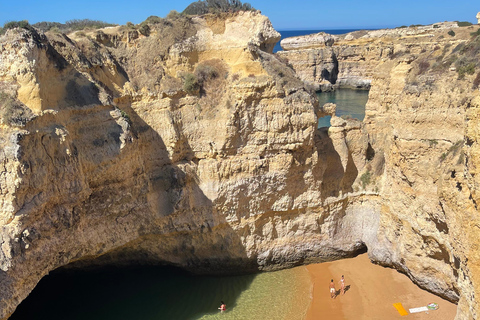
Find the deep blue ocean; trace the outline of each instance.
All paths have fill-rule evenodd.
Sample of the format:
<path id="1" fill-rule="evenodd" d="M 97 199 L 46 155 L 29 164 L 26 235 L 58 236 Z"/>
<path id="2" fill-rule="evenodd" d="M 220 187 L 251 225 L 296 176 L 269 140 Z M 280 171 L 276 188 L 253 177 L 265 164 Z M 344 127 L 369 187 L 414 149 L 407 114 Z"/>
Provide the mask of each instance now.
<path id="1" fill-rule="evenodd" d="M 274 48 L 273 52 L 282 51 L 282 49 L 280 45 L 280 41 L 285 38 L 305 35 L 317 33 L 321 32 L 325 32 L 331 34 L 344 34 L 355 31 L 359 30 L 361 29 L 326 29 L 324 30 L 287 30 L 285 31 L 277 30 L 281 35 L 281 39 L 276 45 Z"/>

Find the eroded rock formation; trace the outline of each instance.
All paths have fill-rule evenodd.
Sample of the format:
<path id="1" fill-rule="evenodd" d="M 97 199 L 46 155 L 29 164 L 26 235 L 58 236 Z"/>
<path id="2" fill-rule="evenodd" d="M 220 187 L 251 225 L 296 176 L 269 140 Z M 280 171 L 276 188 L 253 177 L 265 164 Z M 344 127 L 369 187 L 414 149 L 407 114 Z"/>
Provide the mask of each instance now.
<path id="1" fill-rule="evenodd" d="M 406 272 L 417 284 L 453 301 L 460 301 L 457 319 L 477 318 L 476 296 L 479 291 L 477 212 L 478 193 L 478 90 L 472 89 L 472 74 L 457 81 L 457 72 L 449 70 L 452 61 L 439 73 L 430 63 L 436 61 L 445 66 L 459 44 L 466 48 L 468 30 L 436 48 L 428 45 L 376 60 L 372 56 L 369 69 L 359 62 L 355 69 L 359 76 L 373 81 L 364 123 L 335 117 L 334 105 L 319 106 L 315 96 L 283 61 L 270 53 L 279 36 L 266 17 L 254 12 L 164 20 L 141 30 L 122 27 L 65 35 L 14 29 L 0 39 L 0 80 L 2 99 L 1 154 L 3 166 L 1 177 L 0 319 L 6 319 L 46 273 L 59 267 L 116 263 L 172 264 L 196 272 L 222 273 L 251 272 L 337 259 L 368 250 L 371 260 Z M 317 130 L 317 118 L 332 113 L 332 128 Z M 371 52 L 369 41 L 351 47 L 352 52 Z"/>
<path id="2" fill-rule="evenodd" d="M 368 89 L 375 75 L 374 71 L 379 62 L 387 61 L 394 57 L 405 52 L 413 54 L 432 49 L 436 46 L 455 43 L 459 39 L 453 39 L 449 36 L 442 38 L 436 37 L 433 42 L 433 34 L 445 34 L 451 30 L 457 30 L 458 26 L 455 22 L 445 22 L 427 26 L 405 27 L 394 29 L 370 30 L 361 30 L 342 35 L 328 35 L 321 33 L 313 35 L 282 39 L 281 45 L 284 50 L 277 53 L 280 57 L 286 60 L 295 70 L 301 79 L 319 89 L 326 91 L 336 87 L 346 87 Z"/>

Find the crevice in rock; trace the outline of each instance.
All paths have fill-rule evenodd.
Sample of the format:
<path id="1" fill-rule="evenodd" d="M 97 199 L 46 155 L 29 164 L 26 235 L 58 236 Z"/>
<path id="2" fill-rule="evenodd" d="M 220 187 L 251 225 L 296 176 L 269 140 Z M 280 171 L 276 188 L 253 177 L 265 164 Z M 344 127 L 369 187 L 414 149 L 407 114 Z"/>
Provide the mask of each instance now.
<path id="1" fill-rule="evenodd" d="M 365 156 L 367 161 L 371 161 L 375 156 L 375 151 L 372 147 L 370 143 L 369 142 L 366 150 L 366 154 Z"/>

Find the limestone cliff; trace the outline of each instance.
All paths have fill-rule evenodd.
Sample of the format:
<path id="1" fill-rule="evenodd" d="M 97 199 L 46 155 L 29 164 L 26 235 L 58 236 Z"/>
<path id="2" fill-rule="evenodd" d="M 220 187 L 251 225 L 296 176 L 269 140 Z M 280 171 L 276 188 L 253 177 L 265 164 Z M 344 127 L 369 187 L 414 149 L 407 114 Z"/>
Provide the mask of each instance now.
<path id="1" fill-rule="evenodd" d="M 372 83 L 365 122 L 334 117 L 334 106 L 319 106 L 314 94 L 285 62 L 270 53 L 279 36 L 266 17 L 257 12 L 167 19 L 140 29 L 120 27 L 67 35 L 14 29 L 0 39 L 0 65 L 2 170 L 0 184 L 1 213 L 0 290 L 0 319 L 6 319 L 43 276 L 58 267 L 107 264 L 171 264 L 199 273 L 232 273 L 274 269 L 350 256 L 368 249 L 371 260 L 406 272 L 417 284 L 460 304 L 457 319 L 477 318 L 476 297 L 479 289 L 477 211 L 478 113 L 480 102 L 472 85 L 474 76 L 467 74 L 459 81 L 457 72 L 449 69 L 459 49 L 470 53 L 469 30 L 465 29 L 443 45 L 418 49 L 370 62 L 372 69 L 352 63 L 362 80 L 368 78 L 359 70 L 368 70 Z M 317 117 L 333 113 L 332 128 L 317 130 Z M 437 73 L 431 61 L 448 66 Z M 369 51 L 357 43 L 352 50 Z"/>
<path id="2" fill-rule="evenodd" d="M 254 12 L 218 16 L 186 17 L 158 22 L 140 30 L 122 27 L 70 34 L 42 33 L 19 29 L 10 30 L 0 40 L 0 78 L 4 99 L 2 103 L 2 153 L 0 282 L 1 286 L 0 319 L 7 318 L 48 271 L 70 264 L 78 266 L 107 263 L 143 263 L 172 264 L 197 272 L 247 272 L 291 266 L 312 261 L 328 260 L 353 254 L 375 237 L 375 228 L 367 232 L 361 230 L 359 220 L 378 222 L 378 203 L 362 203 L 366 196 L 362 193 L 346 198 L 341 193 L 351 191 L 356 169 L 350 155 L 334 156 L 335 144 L 329 137 L 320 139 L 316 131 L 318 102 L 291 70 L 270 53 L 279 36 L 266 17 Z M 344 150 L 348 143 L 346 130 L 338 142 Z M 341 217 L 350 222 L 342 227 Z M 345 175 L 345 167 L 353 173 Z"/>
<path id="3" fill-rule="evenodd" d="M 324 51 L 338 59 L 338 79 L 344 79 L 343 84 L 358 78 L 363 81 L 372 81 L 363 129 L 367 132 L 371 161 L 360 174 L 372 188 L 379 188 L 382 204 L 378 241 L 384 245 L 380 251 L 369 250 L 370 258 L 382 264 L 392 266 L 406 273 L 420 286 L 435 292 L 440 288 L 450 288 L 441 294 L 455 301 L 460 298 L 457 319 L 475 319 L 479 316 L 476 297 L 479 293 L 478 249 L 477 166 L 478 102 L 480 77 L 478 59 L 480 41 L 476 26 L 461 28 L 445 23 L 427 27 L 361 32 L 344 35 L 328 47 L 298 49 L 303 39 L 292 39 L 297 45 L 296 49 L 279 54 L 307 81 L 321 84 L 325 79 L 310 77 L 317 68 L 329 68 L 332 59 Z M 317 59 L 308 69 L 307 56 Z"/>
<path id="4" fill-rule="evenodd" d="M 317 88 L 323 90 L 329 90 L 333 87 L 347 87 L 368 89 L 374 77 L 374 71 L 379 62 L 383 62 L 405 52 L 414 54 L 431 49 L 436 46 L 455 43 L 464 40 L 454 39 L 446 33 L 458 29 L 458 23 L 444 22 L 432 25 L 367 31 L 361 30 L 342 35 L 331 35 L 323 33 L 282 39 L 281 45 L 284 50 L 277 53 L 280 57 L 286 60 L 295 70 L 302 80 L 313 85 Z"/>

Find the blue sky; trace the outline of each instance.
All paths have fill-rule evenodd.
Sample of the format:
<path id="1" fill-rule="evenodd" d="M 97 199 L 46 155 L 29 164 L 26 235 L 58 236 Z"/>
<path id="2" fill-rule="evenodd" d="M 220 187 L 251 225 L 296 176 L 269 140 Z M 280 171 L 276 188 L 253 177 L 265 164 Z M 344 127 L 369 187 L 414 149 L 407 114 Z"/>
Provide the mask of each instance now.
<path id="1" fill-rule="evenodd" d="M 249 2 L 254 7 L 260 10 L 268 16 L 277 30 L 306 29 L 372 28 L 392 27 L 415 24 L 428 24 L 444 21 L 469 21 L 476 24 L 475 16 L 480 10 L 480 1 L 474 0 L 396 0 L 366 0 L 362 1 L 354 0 L 302 0 L 298 1 L 286 0 L 258 0 Z M 67 1 L 49 0 L 40 1 L 28 0 L 15 1 L 11 0 L 0 0 L 0 25 L 13 20 L 28 20 L 31 24 L 42 21 L 51 21 L 63 23 L 68 20 L 85 18 L 119 24 L 124 24 L 128 21 L 138 24 L 151 15 L 165 17 L 171 9 L 181 12 L 192 0 L 163 1 L 139 0 L 135 1 L 117 0 L 84 0 L 80 1 L 72 0 Z"/>

